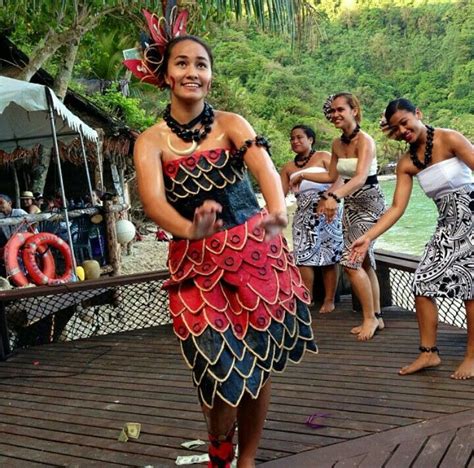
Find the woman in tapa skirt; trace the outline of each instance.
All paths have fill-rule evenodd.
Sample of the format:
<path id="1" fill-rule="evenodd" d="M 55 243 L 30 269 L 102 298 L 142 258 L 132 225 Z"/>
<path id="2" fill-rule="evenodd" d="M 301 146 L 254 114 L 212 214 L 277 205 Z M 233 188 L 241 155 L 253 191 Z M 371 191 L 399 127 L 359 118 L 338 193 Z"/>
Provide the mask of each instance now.
<path id="1" fill-rule="evenodd" d="M 324 300 L 319 313 L 327 313 L 334 310 L 337 281 L 337 264 L 340 259 L 343 245 L 341 221 L 342 207 L 336 217 L 331 223 L 327 222 L 324 215 L 318 216 L 314 209 L 320 199 L 320 194 L 329 188 L 329 184 L 322 184 L 304 179 L 296 187 L 292 182 L 294 178 L 306 172 L 313 173 L 327 173 L 331 156 L 330 152 L 314 150 L 316 136 L 314 131 L 311 127 L 299 124 L 292 128 L 290 135 L 291 148 L 295 153 L 294 159 L 285 164 L 280 172 L 283 189 L 285 196 L 290 190 L 295 194 L 297 205 L 292 224 L 293 250 L 296 262 L 306 286 L 312 295 L 314 280 L 314 267 L 320 267 L 324 286 Z"/>
<path id="2" fill-rule="evenodd" d="M 193 378 L 208 426 L 210 466 L 229 466 L 234 456 L 232 437 L 237 421 L 239 449 L 238 467 L 253 466 L 270 398 L 270 373 L 283 371 L 288 361 L 299 362 L 307 350 L 316 352 L 307 304 L 310 298 L 281 232 L 287 223 L 286 207 L 279 177 L 270 158 L 265 139 L 258 137 L 245 119 L 236 114 L 214 110 L 205 100 L 211 86 L 213 58 L 208 46 L 198 38 L 182 34 L 158 48 L 159 37 L 150 39 L 142 61 L 127 64 L 138 76 L 161 87 L 169 87 L 171 100 L 161 121 L 143 133 L 135 144 L 135 163 L 141 200 L 148 216 L 172 235 L 168 263 L 171 277 L 167 284 L 174 330 L 179 340 L 186 363 L 192 368 Z M 266 202 L 266 211 L 261 211 L 247 175 L 247 169 L 255 176 Z M 157 21 L 151 15 L 149 21 Z"/>
<path id="3" fill-rule="evenodd" d="M 342 131 L 341 137 L 333 139 L 329 172 L 325 174 L 302 173 L 299 177 L 321 183 L 330 183 L 334 184 L 321 194 L 321 200 L 318 205 L 317 213 L 324 214 L 329 223 L 336 218 L 342 198 L 344 201 L 342 223 L 344 246 L 340 262 L 349 278 L 353 290 L 361 304 L 363 317 L 362 324 L 351 329 L 358 339 L 363 341 L 371 339 L 376 331 L 385 327 L 381 316 L 379 286 L 375 270 L 376 266 L 372 243 L 369 250 L 369 255 L 362 261 L 350 259 L 350 245 L 376 223 L 385 210 L 385 200 L 377 180 L 377 164 L 375 143 L 371 136 L 361 129 L 362 111 L 358 99 L 351 93 L 343 92 L 329 97 L 323 108 L 326 118 L 333 123 L 336 128 Z M 339 175 L 345 181 L 341 187 L 338 182 Z"/>
<path id="4" fill-rule="evenodd" d="M 474 154 L 472 144 L 461 134 L 453 130 L 432 127 L 423 123 L 420 110 L 408 100 L 401 98 L 390 102 L 385 112 L 382 127 L 391 137 L 408 142 L 409 150 L 400 160 L 397 167 L 397 182 L 392 205 L 376 225 L 352 245 L 352 258 L 364 256 L 370 243 L 397 222 L 404 212 L 410 198 L 414 176 L 418 179 L 419 184 L 428 197 L 432 198 L 437 206 L 439 216 L 435 231 L 425 250 L 414 276 L 415 303 L 420 335 L 420 354 L 414 362 L 398 371 L 402 375 L 411 374 L 425 368 L 438 366 L 440 362 L 436 340 L 438 313 L 434 297 L 461 298 L 465 303 L 468 333 L 467 351 L 463 361 L 451 377 L 455 379 L 466 379 L 474 377 L 474 233 L 473 229 L 474 193 L 472 174 L 474 167 Z"/>

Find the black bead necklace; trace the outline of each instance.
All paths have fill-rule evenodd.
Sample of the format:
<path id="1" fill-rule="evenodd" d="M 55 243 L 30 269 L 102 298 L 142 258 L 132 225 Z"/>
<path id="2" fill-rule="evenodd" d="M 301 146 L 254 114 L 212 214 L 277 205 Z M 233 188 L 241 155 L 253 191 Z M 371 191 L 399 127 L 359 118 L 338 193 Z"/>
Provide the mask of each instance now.
<path id="1" fill-rule="evenodd" d="M 356 124 L 356 126 L 352 133 L 349 135 L 347 135 L 343 133 L 340 138 L 341 142 L 344 144 L 348 145 L 356 136 L 359 132 L 360 131 L 360 127 L 359 124 Z"/>
<path id="2" fill-rule="evenodd" d="M 212 124 L 214 120 L 214 112 L 212 107 L 208 103 L 204 103 L 204 107 L 201 113 L 195 118 L 186 124 L 182 124 L 176 121 L 171 115 L 171 105 L 168 104 L 163 114 L 163 118 L 170 129 L 174 133 L 181 139 L 186 142 L 199 142 L 205 138 L 209 134 L 212 129 Z M 193 127 L 200 124 L 199 128 L 193 130 Z"/>
<path id="3" fill-rule="evenodd" d="M 295 156 L 294 161 L 295 166 L 299 168 L 303 168 L 309 161 L 314 154 L 315 152 L 314 150 L 310 150 L 310 151 L 308 154 L 308 155 L 302 157 L 298 154 Z"/>
<path id="4" fill-rule="evenodd" d="M 427 131 L 424 159 L 423 163 L 418 157 L 417 154 L 418 144 L 410 144 L 409 147 L 410 156 L 413 163 L 416 167 L 422 170 L 424 169 L 431 163 L 432 157 L 433 142 L 435 129 L 432 126 L 426 125 L 426 133 Z"/>

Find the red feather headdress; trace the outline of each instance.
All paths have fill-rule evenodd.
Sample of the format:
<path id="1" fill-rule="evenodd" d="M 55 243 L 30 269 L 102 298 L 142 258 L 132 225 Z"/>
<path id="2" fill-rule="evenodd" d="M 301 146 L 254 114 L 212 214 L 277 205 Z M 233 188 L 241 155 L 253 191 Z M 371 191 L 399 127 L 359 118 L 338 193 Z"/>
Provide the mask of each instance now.
<path id="1" fill-rule="evenodd" d="M 175 6 L 171 9 L 167 19 L 165 16 L 159 17 L 157 15 L 146 10 L 142 10 L 151 36 L 144 35 L 141 40 L 141 58 L 124 60 L 124 65 L 138 78 L 142 81 L 163 88 L 166 86 L 164 80 L 165 70 L 162 69 L 163 61 L 166 49 L 170 41 L 176 37 L 185 35 L 188 16 L 188 12 L 184 10 L 178 13 L 177 7 Z"/>

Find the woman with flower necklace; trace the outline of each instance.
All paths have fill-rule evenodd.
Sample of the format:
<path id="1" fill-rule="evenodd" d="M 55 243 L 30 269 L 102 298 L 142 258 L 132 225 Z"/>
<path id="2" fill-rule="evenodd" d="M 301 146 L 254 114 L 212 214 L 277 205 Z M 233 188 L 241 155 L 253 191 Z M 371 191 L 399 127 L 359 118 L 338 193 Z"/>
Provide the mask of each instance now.
<path id="1" fill-rule="evenodd" d="M 213 61 L 211 51 L 201 39 L 180 32 L 179 37 L 162 37 L 159 20 L 149 14 L 151 35 L 142 60 L 127 64 L 141 78 L 170 89 L 171 101 L 162 120 L 143 133 L 135 144 L 135 163 L 141 200 L 148 216 L 172 235 L 168 262 L 171 279 L 167 282 L 173 326 L 186 362 L 192 369 L 193 379 L 208 427 L 210 467 L 229 467 L 234 455 L 233 435 L 237 421 L 239 449 L 238 467 L 253 467 L 270 397 L 270 372 L 283 371 L 288 361 L 299 362 L 307 350 L 316 351 L 307 304 L 311 300 L 280 232 L 287 224 L 286 206 L 278 175 L 270 159 L 266 140 L 257 136 L 247 121 L 238 115 L 213 109 L 205 100 L 211 85 Z M 267 204 L 266 213 L 261 211 L 247 175 L 247 169 L 256 177 Z"/>
<path id="2" fill-rule="evenodd" d="M 296 263 L 307 288 L 312 295 L 314 280 L 314 266 L 321 266 L 325 295 L 323 303 L 320 309 L 320 313 L 326 313 L 334 310 L 334 303 L 337 281 L 337 263 L 339 262 L 343 244 L 341 227 L 340 210 L 333 223 L 327 223 L 324 215 L 318 216 L 314 213 L 314 208 L 320 200 L 319 192 L 324 191 L 328 188 L 330 184 L 320 184 L 311 181 L 303 180 L 297 188 L 293 186 L 292 179 L 303 172 L 318 173 L 327 173 L 331 156 L 329 152 L 323 151 L 317 151 L 313 149 L 316 138 L 314 130 L 306 125 L 296 125 L 291 131 L 290 141 L 292 149 L 296 154 L 293 161 L 286 163 L 281 170 L 280 174 L 285 195 L 292 189 L 296 195 L 297 207 L 292 224 L 293 246 Z"/>
<path id="3" fill-rule="evenodd" d="M 474 377 L 474 237 L 473 223 L 474 203 L 474 186 L 471 172 L 474 168 L 474 154 L 472 144 L 462 135 L 454 130 L 437 128 L 423 124 L 421 111 L 408 100 L 401 98 L 390 102 L 385 112 L 382 127 L 390 136 L 409 143 L 409 151 L 403 155 L 397 166 L 397 180 L 392 205 L 378 223 L 352 244 L 352 258 L 364 256 L 370 243 L 396 223 L 407 208 L 415 176 L 428 197 L 432 198 L 437 205 L 439 216 L 435 232 L 427 246 L 414 276 L 415 303 L 420 336 L 420 354 L 413 362 L 399 371 L 401 375 L 411 374 L 425 368 L 438 366 L 441 362 L 436 344 L 436 337 L 438 318 L 435 297 L 459 298 L 464 300 L 466 310 L 468 334 L 467 352 L 463 361 L 451 377 L 455 379 L 468 379 Z"/>
<path id="4" fill-rule="evenodd" d="M 344 198 L 344 207 L 342 219 L 344 244 L 341 262 L 362 308 L 363 318 L 362 325 L 352 328 L 351 333 L 356 334 L 358 339 L 363 341 L 371 339 L 376 331 L 383 328 L 384 324 L 380 314 L 380 301 L 379 286 L 375 270 L 375 261 L 372 243 L 367 258 L 350 258 L 350 247 L 353 241 L 369 229 L 378 220 L 385 210 L 385 200 L 376 177 L 377 165 L 375 144 L 372 138 L 360 128 L 362 113 L 358 99 L 350 93 L 340 93 L 329 97 L 323 108 L 326 118 L 332 122 L 336 128 L 342 130 L 342 135 L 334 140 L 332 146 L 332 154 L 328 174 L 302 174 L 302 178 L 322 183 L 334 183 L 327 191 L 321 194 L 321 199 L 317 211 L 329 221 L 334 219 L 338 211 L 340 203 Z M 345 183 L 341 186 L 336 185 L 340 175 Z"/>

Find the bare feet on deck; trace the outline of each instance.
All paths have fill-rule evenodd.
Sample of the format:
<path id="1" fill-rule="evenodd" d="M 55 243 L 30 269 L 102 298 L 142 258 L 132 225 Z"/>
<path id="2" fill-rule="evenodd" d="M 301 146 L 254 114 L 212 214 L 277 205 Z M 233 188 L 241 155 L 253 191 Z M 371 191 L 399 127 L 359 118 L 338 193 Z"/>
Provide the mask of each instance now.
<path id="1" fill-rule="evenodd" d="M 323 314 L 325 313 L 329 313 L 335 310 L 335 307 L 334 302 L 327 302 L 325 301 L 322 305 L 319 311 L 319 313 Z"/>
<path id="2" fill-rule="evenodd" d="M 375 317 L 370 319 L 364 319 L 363 323 L 359 326 L 352 329 L 351 333 L 355 334 L 354 330 L 358 329 L 357 338 L 360 341 L 366 341 L 371 339 L 374 335 L 378 329 L 379 322 Z"/>
<path id="3" fill-rule="evenodd" d="M 385 327 L 385 325 L 382 317 L 378 317 L 380 318 L 377 318 L 378 322 L 378 326 L 377 330 L 379 331 L 384 329 Z M 360 333 L 362 329 L 362 324 L 351 329 L 351 334 L 355 334 L 356 335 L 360 334 Z"/>
<path id="4" fill-rule="evenodd" d="M 436 352 L 422 352 L 415 361 L 399 370 L 399 375 L 407 375 L 415 373 L 423 369 L 428 368 L 434 367 L 438 366 L 441 362 L 441 360 Z"/>
<path id="5" fill-rule="evenodd" d="M 466 357 L 456 370 L 451 376 L 452 379 L 461 380 L 465 380 L 469 379 L 474 378 L 474 358 L 470 358 Z"/>

